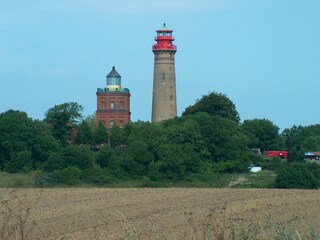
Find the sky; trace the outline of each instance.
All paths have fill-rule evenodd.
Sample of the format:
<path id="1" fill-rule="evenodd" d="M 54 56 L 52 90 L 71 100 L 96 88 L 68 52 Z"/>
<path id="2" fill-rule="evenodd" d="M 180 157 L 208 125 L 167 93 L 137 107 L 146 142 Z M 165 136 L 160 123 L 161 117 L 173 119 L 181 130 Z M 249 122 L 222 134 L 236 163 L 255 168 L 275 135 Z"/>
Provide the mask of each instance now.
<path id="1" fill-rule="evenodd" d="M 151 121 L 153 69 L 153 54 L 151 50 L 156 32 L 165 22 L 168 28 L 173 30 L 178 51 L 175 58 L 178 116 L 198 99 L 211 92 L 223 93 L 235 103 L 242 121 L 248 119 L 269 119 L 282 130 L 297 125 L 320 124 L 320 114 L 318 109 L 320 82 L 320 0 L 115 0 L 0 0 L 0 113 L 12 109 L 27 112 L 29 117 L 42 120 L 47 110 L 55 105 L 67 102 L 77 102 L 84 107 L 84 117 L 96 112 L 96 90 L 106 86 L 106 76 L 114 65 L 122 77 L 122 86 L 131 89 L 131 120 Z"/>

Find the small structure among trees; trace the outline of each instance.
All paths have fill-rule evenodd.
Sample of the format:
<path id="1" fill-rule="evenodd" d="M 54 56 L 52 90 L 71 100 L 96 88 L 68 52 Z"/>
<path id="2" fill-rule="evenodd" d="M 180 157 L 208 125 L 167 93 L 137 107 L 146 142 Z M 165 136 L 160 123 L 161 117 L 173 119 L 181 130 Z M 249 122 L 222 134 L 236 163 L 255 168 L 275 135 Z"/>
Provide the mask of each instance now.
<path id="1" fill-rule="evenodd" d="M 314 151 L 312 152 L 305 152 L 304 155 L 304 160 L 309 161 L 319 161 L 320 163 L 320 152 Z"/>

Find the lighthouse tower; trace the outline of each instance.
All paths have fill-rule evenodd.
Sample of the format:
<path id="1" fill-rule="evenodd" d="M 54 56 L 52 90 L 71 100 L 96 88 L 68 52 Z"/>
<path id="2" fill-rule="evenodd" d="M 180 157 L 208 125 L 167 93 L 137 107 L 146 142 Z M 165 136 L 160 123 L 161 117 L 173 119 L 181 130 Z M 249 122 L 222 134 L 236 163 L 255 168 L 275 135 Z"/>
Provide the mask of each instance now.
<path id="1" fill-rule="evenodd" d="M 107 83 L 105 88 L 98 88 L 96 93 L 97 97 L 97 104 L 96 119 L 97 123 L 102 122 L 107 128 L 111 128 L 116 125 L 122 127 L 130 121 L 130 92 L 128 88 L 121 88 L 121 77 L 119 73 L 115 69 L 115 67 L 113 67 L 110 73 L 106 77 L 106 83 Z"/>
<path id="2" fill-rule="evenodd" d="M 177 114 L 176 99 L 176 91 L 175 68 L 175 54 L 177 50 L 177 46 L 173 44 L 174 38 L 172 35 L 173 31 L 168 29 L 165 24 L 164 24 L 161 30 L 157 30 L 157 35 L 155 38 L 156 44 L 153 45 L 152 50 L 154 54 L 154 67 L 153 88 L 152 111 L 152 122 L 158 122 L 163 120 L 175 118 Z"/>

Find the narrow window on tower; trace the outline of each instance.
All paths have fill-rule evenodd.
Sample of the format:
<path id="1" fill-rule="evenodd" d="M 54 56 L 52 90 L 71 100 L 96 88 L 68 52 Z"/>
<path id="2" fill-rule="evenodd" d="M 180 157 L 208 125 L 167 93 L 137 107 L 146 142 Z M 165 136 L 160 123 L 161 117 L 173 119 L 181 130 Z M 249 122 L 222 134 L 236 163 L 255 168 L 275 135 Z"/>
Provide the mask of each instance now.
<path id="1" fill-rule="evenodd" d="M 166 80 L 166 74 L 164 73 L 162 73 L 162 82 L 165 82 Z"/>
<path id="2" fill-rule="evenodd" d="M 106 109 L 106 103 L 105 99 L 102 99 L 101 102 L 100 109 Z"/>
<path id="3" fill-rule="evenodd" d="M 112 102 L 110 104 L 110 109 L 114 109 L 115 108 L 115 104 L 116 103 Z"/>

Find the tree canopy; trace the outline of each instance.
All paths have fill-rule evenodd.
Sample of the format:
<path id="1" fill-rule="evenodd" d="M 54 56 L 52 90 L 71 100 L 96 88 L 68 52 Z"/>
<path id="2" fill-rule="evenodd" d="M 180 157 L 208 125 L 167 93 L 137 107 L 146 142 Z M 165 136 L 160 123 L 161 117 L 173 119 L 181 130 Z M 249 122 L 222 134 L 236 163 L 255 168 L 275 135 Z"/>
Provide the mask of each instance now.
<path id="1" fill-rule="evenodd" d="M 249 147 L 252 148 L 258 148 L 262 150 L 260 151 L 269 150 L 279 150 L 283 148 L 282 139 L 280 138 L 279 131 L 279 127 L 273 124 L 270 120 L 264 119 L 255 119 L 251 120 L 244 120 L 244 121 L 241 126 L 241 129 L 243 132 L 248 138 L 250 142 L 249 143 Z"/>
<path id="2" fill-rule="evenodd" d="M 44 122 L 50 126 L 53 136 L 63 144 L 67 144 L 70 140 L 73 134 L 73 130 L 79 121 L 81 120 L 82 116 L 81 112 L 83 111 L 83 107 L 75 102 L 68 102 L 62 104 L 56 105 L 48 110 L 45 114 Z"/>
<path id="3" fill-rule="evenodd" d="M 210 115 L 213 116 L 219 116 L 230 120 L 234 122 L 239 123 L 240 119 L 239 113 L 237 111 L 234 103 L 224 94 L 213 92 L 212 92 L 207 95 L 203 95 L 201 99 L 198 99 L 194 105 L 187 107 L 183 113 L 183 115 L 187 115 L 192 114 L 199 112 L 205 112 Z"/>
<path id="4" fill-rule="evenodd" d="M 48 127 L 43 122 L 29 118 L 25 112 L 10 110 L 0 114 L 0 149 L 2 161 L 2 168 L 10 172 L 15 172 L 25 170 L 37 169 L 41 164 L 47 160 L 51 152 L 57 151 L 59 148 L 59 144 L 52 136 Z"/>

